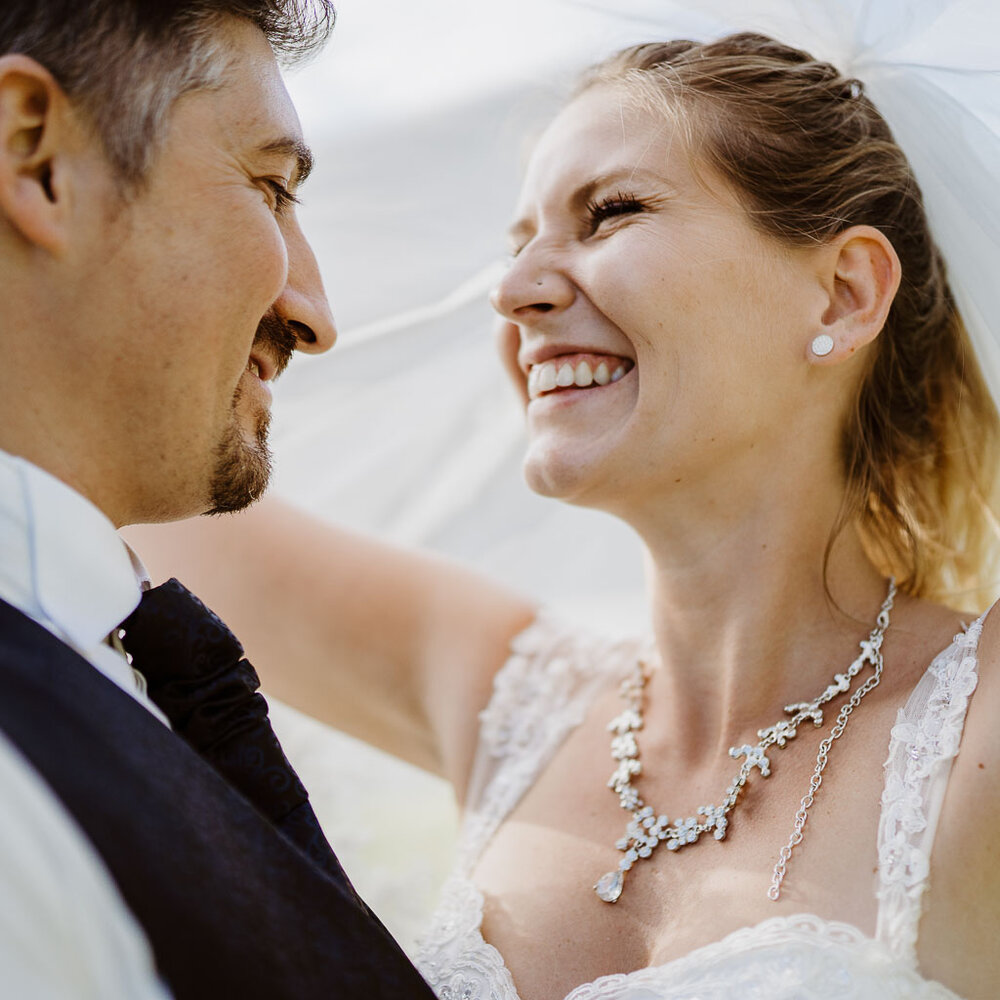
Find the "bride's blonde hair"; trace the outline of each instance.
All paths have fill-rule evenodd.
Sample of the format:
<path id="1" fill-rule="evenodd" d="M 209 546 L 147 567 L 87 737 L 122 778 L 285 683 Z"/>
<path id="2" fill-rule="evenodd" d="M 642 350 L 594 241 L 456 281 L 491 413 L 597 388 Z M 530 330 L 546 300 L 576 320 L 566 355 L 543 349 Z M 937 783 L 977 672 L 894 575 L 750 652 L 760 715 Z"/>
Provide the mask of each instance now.
<path id="1" fill-rule="evenodd" d="M 944 261 L 930 233 L 920 191 L 905 156 L 859 81 L 842 76 L 833 66 L 762 35 L 743 33 L 705 44 L 683 41 L 639 45 L 622 51 L 587 71 L 575 93 L 599 84 L 623 85 L 636 99 L 664 110 L 683 127 L 692 153 L 730 182 L 754 223 L 766 234 L 797 247 L 827 240 L 854 224 L 874 225 L 890 239 L 902 263 L 902 281 L 843 430 L 842 446 L 846 485 L 844 504 L 836 532 L 854 523 L 870 557 L 885 574 L 894 574 L 905 592 L 966 608 L 985 607 L 997 590 L 997 524 L 994 514 L 1000 466 L 1000 421 L 949 288 Z"/>

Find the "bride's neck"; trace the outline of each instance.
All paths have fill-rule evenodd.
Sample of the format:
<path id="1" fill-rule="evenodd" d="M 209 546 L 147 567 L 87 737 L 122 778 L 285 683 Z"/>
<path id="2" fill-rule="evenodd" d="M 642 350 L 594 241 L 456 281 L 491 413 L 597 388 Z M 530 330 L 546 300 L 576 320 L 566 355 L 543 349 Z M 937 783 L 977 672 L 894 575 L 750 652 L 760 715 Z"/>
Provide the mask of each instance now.
<path id="1" fill-rule="evenodd" d="M 649 711 L 694 754 L 718 752 L 782 717 L 783 705 L 812 698 L 857 656 L 857 643 L 872 625 L 887 585 L 867 558 L 853 527 L 842 530 L 826 556 L 839 508 L 838 490 L 825 497 L 787 499 L 758 495 L 759 501 L 741 500 L 738 510 L 699 510 L 699 517 L 642 532 L 648 551 L 653 629 L 659 662 L 648 689 Z"/>

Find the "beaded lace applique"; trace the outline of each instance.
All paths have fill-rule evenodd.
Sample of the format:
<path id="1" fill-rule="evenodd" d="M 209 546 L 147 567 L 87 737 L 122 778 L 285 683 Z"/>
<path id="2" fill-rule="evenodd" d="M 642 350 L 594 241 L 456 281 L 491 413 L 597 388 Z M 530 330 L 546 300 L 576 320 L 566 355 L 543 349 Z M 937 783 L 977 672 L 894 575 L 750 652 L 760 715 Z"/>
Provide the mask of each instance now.
<path id="1" fill-rule="evenodd" d="M 900 712 L 891 734 L 879 828 L 879 910 L 877 936 L 900 959 L 914 964 L 922 897 L 927 885 L 931 849 L 952 763 L 960 744 L 969 700 L 978 682 L 976 653 L 983 621 L 982 617 L 965 632 L 956 636 L 951 646 L 935 659 Z"/>

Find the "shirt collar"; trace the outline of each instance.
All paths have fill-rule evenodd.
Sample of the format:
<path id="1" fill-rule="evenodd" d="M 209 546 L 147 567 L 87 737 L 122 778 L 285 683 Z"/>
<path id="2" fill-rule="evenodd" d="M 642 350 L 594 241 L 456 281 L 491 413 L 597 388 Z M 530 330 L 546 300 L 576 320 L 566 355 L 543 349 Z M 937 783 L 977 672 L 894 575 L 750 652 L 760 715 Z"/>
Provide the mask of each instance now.
<path id="1" fill-rule="evenodd" d="M 0 452 L 0 538 L 12 538 L 14 559 L 4 574 L 30 606 L 20 608 L 36 619 L 45 620 L 74 647 L 85 650 L 100 642 L 137 607 L 140 597 L 140 577 L 146 575 L 107 517 L 87 499 L 45 471 L 23 459 Z"/>

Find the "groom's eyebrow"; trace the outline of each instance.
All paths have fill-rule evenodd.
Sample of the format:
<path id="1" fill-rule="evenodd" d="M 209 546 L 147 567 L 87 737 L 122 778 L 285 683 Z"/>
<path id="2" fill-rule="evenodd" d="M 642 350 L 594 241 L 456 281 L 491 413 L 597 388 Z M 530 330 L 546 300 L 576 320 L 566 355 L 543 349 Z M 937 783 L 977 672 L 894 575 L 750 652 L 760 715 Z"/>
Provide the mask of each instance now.
<path id="1" fill-rule="evenodd" d="M 303 140 L 294 136 L 284 136 L 265 143 L 258 148 L 258 152 L 262 154 L 275 154 L 296 160 L 296 168 L 293 174 L 292 180 L 294 187 L 303 184 L 313 169 L 314 161 L 313 153 Z"/>

